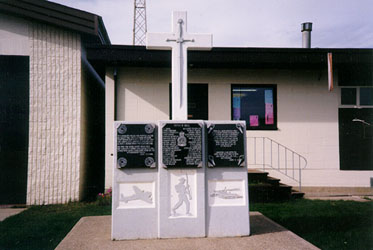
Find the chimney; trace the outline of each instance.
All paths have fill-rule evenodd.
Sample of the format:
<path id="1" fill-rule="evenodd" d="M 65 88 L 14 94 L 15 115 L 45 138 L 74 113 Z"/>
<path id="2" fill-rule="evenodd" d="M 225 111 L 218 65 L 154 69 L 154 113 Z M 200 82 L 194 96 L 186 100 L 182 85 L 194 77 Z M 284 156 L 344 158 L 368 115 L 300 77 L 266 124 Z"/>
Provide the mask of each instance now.
<path id="1" fill-rule="evenodd" d="M 302 48 L 311 48 L 311 38 L 312 24 L 311 22 L 301 23 L 302 30 L 301 28 L 302 36 Z"/>

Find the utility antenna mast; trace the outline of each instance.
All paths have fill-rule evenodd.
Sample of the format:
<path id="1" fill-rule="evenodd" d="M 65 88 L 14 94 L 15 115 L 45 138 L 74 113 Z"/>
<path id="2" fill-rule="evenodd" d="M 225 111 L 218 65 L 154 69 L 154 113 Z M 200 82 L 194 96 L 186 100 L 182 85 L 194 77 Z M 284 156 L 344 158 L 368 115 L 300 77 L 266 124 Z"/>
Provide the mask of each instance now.
<path id="1" fill-rule="evenodd" d="M 133 45 L 145 45 L 145 41 L 147 29 L 146 16 L 146 0 L 134 0 L 134 16 L 133 37 Z"/>

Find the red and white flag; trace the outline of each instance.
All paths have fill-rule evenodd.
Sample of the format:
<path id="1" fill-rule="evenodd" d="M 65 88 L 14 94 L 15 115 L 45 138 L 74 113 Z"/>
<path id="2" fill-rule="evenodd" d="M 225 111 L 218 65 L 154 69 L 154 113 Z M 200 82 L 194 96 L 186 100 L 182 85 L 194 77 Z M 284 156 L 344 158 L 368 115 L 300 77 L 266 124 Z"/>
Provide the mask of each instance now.
<path id="1" fill-rule="evenodd" d="M 332 57 L 332 53 L 327 53 L 328 69 L 328 87 L 329 91 L 332 91 L 333 89 L 333 72 Z"/>

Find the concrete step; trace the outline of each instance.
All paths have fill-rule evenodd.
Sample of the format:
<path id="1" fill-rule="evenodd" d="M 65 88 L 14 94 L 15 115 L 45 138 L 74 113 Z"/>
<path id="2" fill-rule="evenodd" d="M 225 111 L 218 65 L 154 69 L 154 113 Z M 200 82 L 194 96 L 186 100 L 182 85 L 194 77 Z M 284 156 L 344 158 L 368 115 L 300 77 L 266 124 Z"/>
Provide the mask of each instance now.
<path id="1" fill-rule="evenodd" d="M 292 189 L 292 188 L 293 187 L 285 184 L 280 183 L 279 185 L 279 189 L 281 189 L 289 192 L 290 194 Z"/>
<path id="2" fill-rule="evenodd" d="M 248 170 L 249 190 L 249 198 L 251 202 L 273 202 L 288 201 L 292 199 L 296 199 L 303 198 L 304 193 L 293 190 L 291 186 L 281 183 L 279 179 L 268 176 L 269 173 L 258 170 Z"/>
<path id="3" fill-rule="evenodd" d="M 304 197 L 305 193 L 296 191 L 294 190 L 292 190 L 291 195 L 291 199 L 293 200 L 298 199 L 302 199 Z"/>
<path id="4" fill-rule="evenodd" d="M 250 185 L 249 190 L 249 195 L 250 201 L 255 202 L 272 202 L 287 201 L 290 199 L 291 191 L 291 187 L 286 185 L 281 185 L 281 184 L 278 186 L 272 185 L 268 183 L 257 183 L 259 184 L 254 184 Z"/>
<path id="5" fill-rule="evenodd" d="M 248 182 L 251 183 L 256 183 L 265 182 L 268 176 L 268 173 L 266 172 L 255 170 L 248 170 Z"/>
<path id="6" fill-rule="evenodd" d="M 266 182 L 270 184 L 275 186 L 279 186 L 280 184 L 280 179 L 275 178 L 268 176 L 266 180 Z"/>

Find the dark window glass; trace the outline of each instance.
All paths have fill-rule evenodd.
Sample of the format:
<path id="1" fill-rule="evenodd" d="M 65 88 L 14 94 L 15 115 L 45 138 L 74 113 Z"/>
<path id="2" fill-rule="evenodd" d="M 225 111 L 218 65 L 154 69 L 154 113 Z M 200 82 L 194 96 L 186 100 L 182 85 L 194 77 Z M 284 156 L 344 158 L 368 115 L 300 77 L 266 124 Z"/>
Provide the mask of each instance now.
<path id="1" fill-rule="evenodd" d="M 342 88 L 341 91 L 341 104 L 344 105 L 356 105 L 356 88 Z"/>
<path id="2" fill-rule="evenodd" d="M 363 87 L 361 88 L 360 89 L 360 105 L 373 105 L 373 88 Z"/>
<path id="3" fill-rule="evenodd" d="M 246 126 L 248 130 L 272 130 L 277 129 L 277 107 L 276 98 L 277 94 L 275 85 L 232 85 L 232 120 L 246 120 Z"/>
<path id="4" fill-rule="evenodd" d="M 366 170 L 373 171 L 373 127 L 368 124 L 373 124 L 373 108 L 339 108 L 339 135 L 340 169 L 343 170 Z"/>
<path id="5" fill-rule="evenodd" d="M 188 120 L 208 120 L 208 84 L 188 84 Z"/>
<path id="6" fill-rule="evenodd" d="M 0 168 L 1 172 L 0 177 L 0 205 L 5 204 L 26 204 L 27 179 L 28 164 L 29 114 L 29 56 L 6 56 L 0 55 Z"/>
<path id="7" fill-rule="evenodd" d="M 208 120 L 208 84 L 188 84 L 188 120 Z M 170 102 L 169 106 L 170 114 L 170 119 L 172 119 L 172 84 L 169 84 L 169 97 Z"/>

